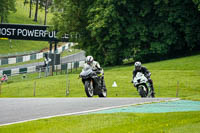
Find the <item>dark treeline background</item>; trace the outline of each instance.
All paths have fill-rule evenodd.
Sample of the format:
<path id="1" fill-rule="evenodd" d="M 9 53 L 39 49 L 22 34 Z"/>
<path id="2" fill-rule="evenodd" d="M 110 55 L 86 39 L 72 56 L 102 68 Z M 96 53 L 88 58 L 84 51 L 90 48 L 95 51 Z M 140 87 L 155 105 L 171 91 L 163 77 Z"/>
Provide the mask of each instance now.
<path id="1" fill-rule="evenodd" d="M 0 23 L 7 22 L 8 22 L 8 16 L 10 13 L 11 12 L 16 12 L 15 3 L 16 5 L 16 0 L 0 0 Z"/>
<path id="2" fill-rule="evenodd" d="M 139 60 L 143 62 L 159 60 L 180 56 L 182 56 L 190 54 L 200 50 L 200 11 L 198 10 L 199 4 L 199 0 L 119 0 L 55 0 L 55 3 L 58 10 L 53 20 L 56 29 L 58 29 L 60 36 L 64 33 L 79 34 L 79 46 L 86 51 L 88 55 L 93 55 L 96 60 L 105 65 L 115 65 L 122 64 L 123 59 L 128 58 L 132 58 L 135 60 Z"/>

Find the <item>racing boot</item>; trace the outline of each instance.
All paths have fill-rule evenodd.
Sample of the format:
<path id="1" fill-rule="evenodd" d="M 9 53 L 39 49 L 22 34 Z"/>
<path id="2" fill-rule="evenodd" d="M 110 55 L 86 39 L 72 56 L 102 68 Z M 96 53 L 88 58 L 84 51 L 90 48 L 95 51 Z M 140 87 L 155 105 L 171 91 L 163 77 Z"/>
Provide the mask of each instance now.
<path id="1" fill-rule="evenodd" d="M 150 82 L 151 95 L 152 98 L 156 97 L 155 96 L 154 87 L 153 86 L 153 82 L 149 77 L 148 80 L 149 84 Z"/>

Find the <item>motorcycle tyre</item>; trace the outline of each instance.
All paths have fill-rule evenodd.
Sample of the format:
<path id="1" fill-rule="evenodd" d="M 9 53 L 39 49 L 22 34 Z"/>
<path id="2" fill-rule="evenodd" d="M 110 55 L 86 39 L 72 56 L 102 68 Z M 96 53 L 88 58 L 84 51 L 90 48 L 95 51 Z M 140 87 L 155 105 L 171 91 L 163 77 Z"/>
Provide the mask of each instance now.
<path id="1" fill-rule="evenodd" d="M 155 98 L 155 93 L 151 93 L 151 98 Z"/>
<path id="2" fill-rule="evenodd" d="M 101 97 L 107 97 L 107 89 L 105 88 L 106 89 L 102 89 L 101 93 L 97 96 Z"/>
<path id="3" fill-rule="evenodd" d="M 93 88 L 90 92 L 89 89 L 92 85 L 91 86 L 92 82 L 93 81 L 85 81 L 85 87 L 84 85 L 86 94 L 88 97 L 93 97 L 94 93 L 94 89 Z"/>
<path id="4" fill-rule="evenodd" d="M 146 93 L 143 88 L 141 89 L 140 90 L 138 86 L 139 95 L 143 98 L 143 97 L 147 97 L 148 93 L 149 92 Z M 143 87 L 147 88 L 144 86 L 143 86 Z"/>

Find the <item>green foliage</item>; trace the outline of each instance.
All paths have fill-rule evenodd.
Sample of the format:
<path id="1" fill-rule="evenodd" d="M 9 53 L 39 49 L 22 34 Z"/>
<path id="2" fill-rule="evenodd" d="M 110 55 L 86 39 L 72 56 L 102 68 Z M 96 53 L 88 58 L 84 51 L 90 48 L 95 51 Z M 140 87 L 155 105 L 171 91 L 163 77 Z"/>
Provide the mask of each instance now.
<path id="1" fill-rule="evenodd" d="M 12 40 L 10 43 L 10 40 L 0 40 L 0 54 L 4 54 L 4 55 L 8 54 L 12 54 L 16 53 L 25 52 L 35 51 L 39 52 L 40 50 L 48 48 L 49 44 L 47 42 L 43 41 L 35 41 L 19 40 Z"/>
<path id="2" fill-rule="evenodd" d="M 16 10 L 15 6 L 16 0 L 0 0 L 0 11 L 1 23 L 6 22 L 9 20 L 7 19 L 9 14 L 11 13 L 9 12 L 15 12 Z"/>
<path id="3" fill-rule="evenodd" d="M 191 0 L 197 5 L 199 12 L 200 10 L 200 0 Z"/>
<path id="4" fill-rule="evenodd" d="M 199 0 L 175 0 L 177 1 L 169 0 L 145 0 L 141 1 L 137 0 L 136 1 L 124 0 L 119 1 L 113 0 L 98 0 L 94 1 L 82 0 L 63 0 L 65 1 L 56 0 L 56 6 L 63 10 L 56 13 L 54 24 L 56 28 L 60 31 L 60 35 L 67 33 L 78 33 L 82 36 L 79 40 L 80 47 L 85 50 L 89 54 L 93 55 L 99 62 L 105 65 L 116 65 L 122 63 L 123 59 L 132 57 L 136 60 L 147 61 L 159 60 L 175 56 L 182 56 L 185 54 L 191 53 L 196 50 L 199 51 L 200 29 L 200 14 L 198 10 Z"/>

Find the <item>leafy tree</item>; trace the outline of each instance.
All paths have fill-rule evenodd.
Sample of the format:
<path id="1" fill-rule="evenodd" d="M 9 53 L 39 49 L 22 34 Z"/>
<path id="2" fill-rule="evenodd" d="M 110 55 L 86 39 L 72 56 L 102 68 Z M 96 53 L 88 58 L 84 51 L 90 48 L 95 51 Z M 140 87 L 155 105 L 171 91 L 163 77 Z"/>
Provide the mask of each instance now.
<path id="1" fill-rule="evenodd" d="M 54 0 L 58 10 L 55 14 L 55 18 L 53 19 L 55 28 L 59 31 L 59 37 L 65 33 L 79 33 L 81 37 L 79 40 L 79 46 L 89 54 L 93 55 L 96 59 L 105 65 L 114 65 L 122 63 L 123 59 L 133 57 L 134 60 L 149 61 L 159 60 L 176 56 L 181 56 L 199 49 L 200 32 L 200 15 L 198 10 L 199 0 L 156 0 L 122 0 L 118 1 L 114 0 Z"/>
<path id="2" fill-rule="evenodd" d="M 198 10 L 200 10 L 200 0 L 193 0 L 194 3 L 198 6 Z"/>
<path id="3" fill-rule="evenodd" d="M 8 22 L 7 18 L 11 11 L 12 12 L 16 12 L 15 3 L 16 5 L 16 0 L 0 0 L 0 11 L 1 23 L 6 22 Z"/>
<path id="4" fill-rule="evenodd" d="M 40 4 L 40 9 L 44 9 L 45 13 L 44 18 L 44 25 L 46 25 L 47 21 L 47 15 L 49 11 L 48 11 L 51 6 L 52 6 L 53 0 L 40 0 L 39 6 Z"/>
<path id="5" fill-rule="evenodd" d="M 58 34 L 58 36 L 62 37 L 61 36 L 66 33 L 70 33 L 72 35 L 79 33 L 81 37 L 80 44 L 81 45 L 88 41 L 93 42 L 91 39 L 89 31 L 86 28 L 88 24 L 87 13 L 88 6 L 92 4 L 94 0 L 55 0 L 55 6 L 54 17 L 52 20 L 54 24 L 55 29 L 59 31 Z M 85 49 L 86 49 L 86 47 L 82 48 Z"/>
<path id="6" fill-rule="evenodd" d="M 29 2 L 26 0 L 24 0 L 24 6 Z"/>

